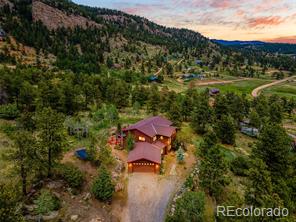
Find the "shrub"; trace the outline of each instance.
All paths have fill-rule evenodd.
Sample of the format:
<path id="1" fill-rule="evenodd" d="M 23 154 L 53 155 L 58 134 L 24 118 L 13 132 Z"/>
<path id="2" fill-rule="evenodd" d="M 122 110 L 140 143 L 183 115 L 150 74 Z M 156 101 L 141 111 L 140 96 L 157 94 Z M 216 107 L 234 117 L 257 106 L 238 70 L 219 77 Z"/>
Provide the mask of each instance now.
<path id="1" fill-rule="evenodd" d="M 75 188 L 77 189 L 81 187 L 84 181 L 84 177 L 81 171 L 75 166 L 73 164 L 67 163 L 68 164 L 63 164 L 59 166 L 58 174 L 67 182 L 70 187 Z"/>
<path id="2" fill-rule="evenodd" d="M 177 150 L 177 159 L 178 163 L 183 163 L 184 161 L 185 156 L 184 151 L 181 147 Z"/>
<path id="3" fill-rule="evenodd" d="M 183 196 L 176 201 L 176 206 L 175 210 L 174 215 L 166 217 L 166 221 L 169 222 L 167 221 L 173 222 L 177 222 L 181 221 L 183 222 L 200 221 L 204 221 L 205 201 L 205 194 L 202 192 L 195 192 L 189 191 L 185 193 L 184 192 Z"/>
<path id="4" fill-rule="evenodd" d="M 19 112 L 17 108 L 16 104 L 8 104 L 6 105 L 1 105 L 0 108 L 0 118 L 7 119 L 14 119 L 18 117 L 19 116 Z"/>
<path id="5" fill-rule="evenodd" d="M 239 156 L 232 161 L 230 165 L 230 168 L 233 173 L 238 176 L 247 176 L 247 173 L 250 167 L 250 161 L 246 158 L 248 157 Z"/>
<path id="6" fill-rule="evenodd" d="M 36 210 L 36 213 L 44 215 L 52 211 L 58 210 L 60 206 L 60 202 L 58 198 L 52 194 L 49 190 L 42 190 L 40 195 L 39 196 L 34 202 L 36 205 L 37 206 L 35 210 Z"/>
<path id="7" fill-rule="evenodd" d="M 91 190 L 95 197 L 100 200 L 105 201 L 111 200 L 112 197 L 115 190 L 114 184 L 112 183 L 112 179 L 110 174 L 105 167 L 101 167 L 99 171 L 99 174 L 97 178 L 93 182 Z"/>

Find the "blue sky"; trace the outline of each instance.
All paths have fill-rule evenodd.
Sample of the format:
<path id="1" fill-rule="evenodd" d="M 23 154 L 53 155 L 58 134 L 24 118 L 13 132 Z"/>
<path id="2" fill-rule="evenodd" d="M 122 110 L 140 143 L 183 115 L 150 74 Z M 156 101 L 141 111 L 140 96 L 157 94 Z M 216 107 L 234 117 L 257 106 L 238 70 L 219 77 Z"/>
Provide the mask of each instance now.
<path id="1" fill-rule="evenodd" d="M 239 39 L 242 40 L 260 40 L 280 42 L 291 42 L 296 43 L 296 0 L 163 0 L 161 1 L 153 0 L 74 0 L 75 3 L 92 6 L 102 7 L 121 10 L 131 14 L 139 15 L 147 18 L 159 24 L 174 27 L 191 29 L 197 31 L 210 38 L 226 39 L 231 40 Z"/>

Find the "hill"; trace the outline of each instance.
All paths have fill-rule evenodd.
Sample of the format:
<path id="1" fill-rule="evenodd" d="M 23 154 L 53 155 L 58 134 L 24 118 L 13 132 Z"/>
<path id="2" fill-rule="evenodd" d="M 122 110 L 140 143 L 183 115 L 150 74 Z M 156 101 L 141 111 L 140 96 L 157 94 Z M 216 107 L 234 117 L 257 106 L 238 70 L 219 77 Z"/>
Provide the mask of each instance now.
<path id="1" fill-rule="evenodd" d="M 70 1 L 64 0 L 59 1 L 55 0 L 4 0 L 0 6 L 0 24 L 10 37 L 23 46 L 33 48 L 36 52 L 36 58 L 29 61 L 36 61 L 30 65 L 40 65 L 46 67 L 51 63 L 52 67 L 69 70 L 78 73 L 100 73 L 102 68 L 106 66 L 110 68 L 114 66 L 141 71 L 147 69 L 149 73 L 163 66 L 171 59 L 176 60 L 183 58 L 188 61 L 197 59 L 202 60 L 204 65 L 212 69 L 231 69 L 245 66 L 246 59 L 249 65 L 255 64 L 264 67 L 269 66 L 291 71 L 295 70 L 295 59 L 273 54 L 260 49 L 247 51 L 242 48 L 227 48 L 209 40 L 197 32 L 185 29 L 170 28 L 159 25 L 141 17 L 114 10 L 77 5 Z M 22 64 L 28 64 L 20 58 L 11 58 L 4 55 L 3 61 L 16 61 Z M 55 58 L 55 62 L 47 62 L 47 56 Z M 7 48 L 11 48 L 8 40 Z"/>
<path id="2" fill-rule="evenodd" d="M 219 40 L 213 39 L 212 41 L 221 45 L 225 46 L 229 46 L 238 49 L 249 49 L 271 53 L 288 54 L 286 55 L 293 54 L 291 55 L 296 55 L 296 44 L 274 43 L 265 42 L 259 41 L 244 41 L 234 40 L 236 41 Z"/>

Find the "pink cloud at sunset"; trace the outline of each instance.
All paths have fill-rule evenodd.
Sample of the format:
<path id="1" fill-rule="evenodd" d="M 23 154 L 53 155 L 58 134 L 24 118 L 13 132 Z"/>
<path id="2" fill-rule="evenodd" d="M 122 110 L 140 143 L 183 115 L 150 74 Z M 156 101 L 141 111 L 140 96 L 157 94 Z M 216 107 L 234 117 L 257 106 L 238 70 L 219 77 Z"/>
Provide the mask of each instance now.
<path id="1" fill-rule="evenodd" d="M 78 3 L 101 7 L 111 8 L 121 10 L 130 14 L 139 15 L 164 26 L 182 28 L 187 28 L 199 32 L 209 38 L 232 40 L 264 40 L 268 39 L 271 41 L 288 42 L 290 43 L 295 41 L 296 31 L 296 0 L 160 0 L 90 0 L 73 0 Z"/>

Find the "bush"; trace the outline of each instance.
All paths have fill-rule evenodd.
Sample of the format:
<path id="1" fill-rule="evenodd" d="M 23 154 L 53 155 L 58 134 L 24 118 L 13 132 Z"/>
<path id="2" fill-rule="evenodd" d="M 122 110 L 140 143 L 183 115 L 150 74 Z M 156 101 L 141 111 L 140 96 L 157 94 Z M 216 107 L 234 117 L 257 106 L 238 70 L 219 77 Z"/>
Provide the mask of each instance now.
<path id="1" fill-rule="evenodd" d="M 1 105 L 0 108 L 0 118 L 7 119 L 14 119 L 18 117 L 19 116 L 19 112 L 17 108 L 16 104 L 8 104 L 6 105 Z"/>
<path id="2" fill-rule="evenodd" d="M 205 201 L 205 194 L 202 192 L 195 192 L 189 191 L 185 193 L 184 192 L 183 196 L 176 201 L 176 206 L 174 214 L 175 215 L 169 216 L 166 219 L 167 222 L 177 222 L 181 221 L 183 222 L 200 221 L 204 221 Z"/>
<path id="3" fill-rule="evenodd" d="M 75 166 L 73 164 L 67 163 L 68 164 L 63 164 L 59 166 L 58 173 L 68 184 L 71 188 L 75 188 L 77 189 L 81 187 L 84 181 L 84 177 L 81 171 Z"/>
<path id="4" fill-rule="evenodd" d="M 248 157 L 239 156 L 232 161 L 230 165 L 230 168 L 233 173 L 238 176 L 247 176 L 247 173 L 250 167 L 250 161 L 246 158 Z"/>
<path id="5" fill-rule="evenodd" d="M 105 167 L 101 167 L 99 172 L 99 176 L 93 182 L 91 190 L 95 197 L 100 200 L 105 201 L 111 200 L 112 197 L 115 190 L 114 184 L 112 183 L 112 179 L 110 174 Z"/>
<path id="6" fill-rule="evenodd" d="M 56 210 L 58 210 L 60 206 L 60 202 L 58 198 L 52 194 L 49 190 L 42 190 L 40 195 L 39 196 L 34 202 L 36 205 L 37 206 L 35 210 L 36 210 L 36 213 L 44 215 Z"/>

